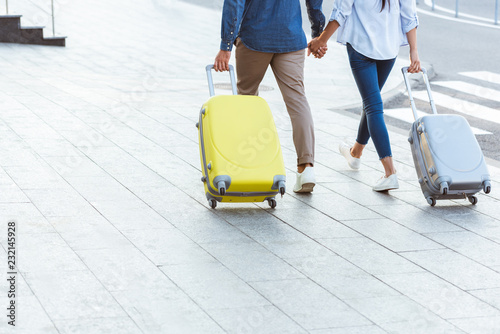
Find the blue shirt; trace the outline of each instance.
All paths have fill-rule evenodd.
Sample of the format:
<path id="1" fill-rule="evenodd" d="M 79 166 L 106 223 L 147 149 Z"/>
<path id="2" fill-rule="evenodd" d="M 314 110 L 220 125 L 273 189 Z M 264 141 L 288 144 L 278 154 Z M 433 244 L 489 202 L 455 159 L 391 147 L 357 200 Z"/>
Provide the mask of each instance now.
<path id="1" fill-rule="evenodd" d="M 283 53 L 301 50 L 307 48 L 307 42 L 305 34 L 302 28 L 302 20 L 300 4 L 299 0 L 225 0 L 223 6 L 220 50 L 231 51 L 234 42 L 238 36 L 246 47 L 255 51 L 275 53 Z M 312 31 L 312 36 L 316 37 L 320 35 L 325 25 L 325 19 L 321 8 L 323 0 L 305 0 Z"/>
<path id="2" fill-rule="evenodd" d="M 382 0 L 336 0 L 334 6 L 331 16 L 330 21 L 336 20 L 340 26 L 337 33 L 337 41 L 342 44 L 349 43 L 358 52 L 369 58 L 380 60 L 395 58 L 398 54 L 400 46 L 408 44 L 406 33 L 418 26 L 419 22 L 417 17 L 415 0 L 393 0 L 387 1 L 384 10 L 381 11 Z"/>

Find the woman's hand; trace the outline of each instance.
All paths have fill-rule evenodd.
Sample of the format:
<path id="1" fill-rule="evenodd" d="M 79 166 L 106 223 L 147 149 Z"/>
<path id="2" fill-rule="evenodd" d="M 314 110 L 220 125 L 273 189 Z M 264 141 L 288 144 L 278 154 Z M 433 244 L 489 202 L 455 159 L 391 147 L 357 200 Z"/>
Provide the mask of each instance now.
<path id="1" fill-rule="evenodd" d="M 419 58 L 418 51 L 416 50 L 410 50 L 410 62 L 411 62 L 409 67 L 408 70 L 409 73 L 419 73 L 421 70 L 421 66 Z"/>
<path id="2" fill-rule="evenodd" d="M 308 57 L 311 53 L 317 58 L 322 58 L 325 54 L 328 48 L 327 47 L 327 43 L 324 42 L 317 37 L 312 40 L 308 43 Z"/>

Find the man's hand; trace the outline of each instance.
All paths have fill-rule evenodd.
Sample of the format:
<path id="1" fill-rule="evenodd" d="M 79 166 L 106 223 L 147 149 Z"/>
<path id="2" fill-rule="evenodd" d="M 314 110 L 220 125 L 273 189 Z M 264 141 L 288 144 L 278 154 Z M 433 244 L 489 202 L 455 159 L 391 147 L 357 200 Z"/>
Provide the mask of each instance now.
<path id="1" fill-rule="evenodd" d="M 217 55 L 214 62 L 214 67 L 215 71 L 220 72 L 225 71 L 229 71 L 229 62 L 231 55 L 231 51 L 228 51 L 220 50 Z"/>

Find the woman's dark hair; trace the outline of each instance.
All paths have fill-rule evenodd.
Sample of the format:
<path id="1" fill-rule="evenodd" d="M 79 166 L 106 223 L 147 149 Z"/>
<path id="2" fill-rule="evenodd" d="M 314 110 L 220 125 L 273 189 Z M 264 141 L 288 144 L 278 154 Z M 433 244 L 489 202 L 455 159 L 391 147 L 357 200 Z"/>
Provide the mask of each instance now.
<path id="1" fill-rule="evenodd" d="M 383 11 L 386 5 L 386 2 L 390 10 L 390 1 L 388 0 L 382 0 L 382 4 L 381 11 Z"/>

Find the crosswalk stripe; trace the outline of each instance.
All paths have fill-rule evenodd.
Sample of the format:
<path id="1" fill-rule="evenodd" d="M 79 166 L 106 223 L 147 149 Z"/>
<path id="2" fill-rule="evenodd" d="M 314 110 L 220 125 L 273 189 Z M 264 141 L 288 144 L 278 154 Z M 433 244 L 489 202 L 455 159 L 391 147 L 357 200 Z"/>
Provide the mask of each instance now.
<path id="1" fill-rule="evenodd" d="M 489 82 L 491 83 L 500 84 L 500 74 L 495 73 L 487 71 L 477 71 L 473 72 L 464 72 L 458 73 L 461 75 Z"/>
<path id="2" fill-rule="evenodd" d="M 414 121 L 413 114 L 411 110 L 411 108 L 397 108 L 395 109 L 384 109 L 384 114 L 393 118 L 412 124 Z M 479 129 L 474 127 L 470 127 L 475 135 L 491 135 L 492 133 L 485 130 Z M 419 116 L 423 116 L 429 113 L 422 112 L 424 111 L 417 110 Z M 414 92 L 414 94 L 416 93 L 418 92 Z M 422 92 L 425 93 L 427 92 Z"/>
<path id="3" fill-rule="evenodd" d="M 438 82 L 432 82 L 432 84 L 452 89 L 477 96 L 481 98 L 488 99 L 493 101 L 500 102 L 500 91 L 493 89 L 460 81 L 442 81 Z"/>
<path id="4" fill-rule="evenodd" d="M 436 104 L 437 105 L 444 107 L 463 114 L 500 124 L 500 110 L 495 109 L 491 108 L 467 101 L 456 98 L 443 94 L 437 92 L 433 92 L 433 97 Z M 428 101 L 427 92 L 423 91 L 416 91 L 412 93 L 414 97 L 421 100 Z"/>

